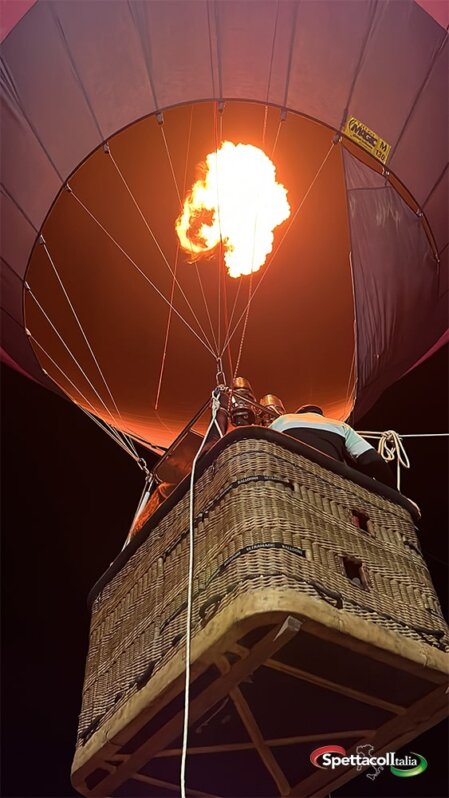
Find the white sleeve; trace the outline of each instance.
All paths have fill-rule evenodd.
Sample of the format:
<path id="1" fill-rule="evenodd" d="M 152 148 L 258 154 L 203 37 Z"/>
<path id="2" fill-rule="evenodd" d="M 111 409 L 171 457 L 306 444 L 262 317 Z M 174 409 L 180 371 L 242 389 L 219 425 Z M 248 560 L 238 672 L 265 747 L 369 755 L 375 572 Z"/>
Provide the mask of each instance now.
<path id="1" fill-rule="evenodd" d="M 282 416 L 276 418 L 269 426 L 270 429 L 273 429 L 277 431 L 283 431 L 284 425 L 284 424 L 282 420 Z"/>
<path id="2" fill-rule="evenodd" d="M 370 450 L 377 451 L 367 441 L 346 424 L 345 426 L 345 447 L 349 454 L 355 459 L 356 459 L 365 452 Z"/>

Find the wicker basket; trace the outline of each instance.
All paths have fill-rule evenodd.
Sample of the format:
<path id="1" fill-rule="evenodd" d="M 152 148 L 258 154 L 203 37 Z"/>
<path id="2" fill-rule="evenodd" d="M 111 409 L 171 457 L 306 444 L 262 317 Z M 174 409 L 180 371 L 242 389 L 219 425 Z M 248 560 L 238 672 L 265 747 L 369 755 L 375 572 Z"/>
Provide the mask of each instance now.
<path id="1" fill-rule="evenodd" d="M 196 795 L 316 795 L 320 786 L 344 782 L 358 773 L 316 771 L 308 759 L 317 739 L 352 747 L 367 741 L 377 749 L 410 739 L 444 715 L 448 632 L 405 502 L 386 489 L 387 497 L 341 475 L 303 456 L 304 447 L 272 433 L 247 436 L 233 433 L 218 445 L 195 486 L 195 573 L 193 582 L 191 748 L 187 780 Z M 85 795 L 178 795 L 177 780 L 182 710 L 188 560 L 189 494 L 181 487 L 178 500 L 164 515 L 161 511 L 135 551 L 103 584 L 93 603 L 91 631 L 72 784 Z M 286 703 L 281 729 L 275 708 L 266 709 L 267 693 Z M 308 705 L 314 692 L 313 719 L 295 718 L 300 699 Z M 251 784 L 241 784 L 245 767 L 252 773 Z M 223 771 L 235 773 L 223 785 Z"/>

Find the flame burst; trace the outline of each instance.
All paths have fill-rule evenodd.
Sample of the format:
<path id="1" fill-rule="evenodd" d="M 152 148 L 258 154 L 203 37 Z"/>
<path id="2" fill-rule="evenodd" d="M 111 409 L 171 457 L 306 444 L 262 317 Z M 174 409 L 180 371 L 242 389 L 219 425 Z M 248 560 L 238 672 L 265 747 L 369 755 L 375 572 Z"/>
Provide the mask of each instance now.
<path id="1" fill-rule="evenodd" d="M 216 247 L 222 238 L 225 262 L 230 276 L 237 277 L 256 271 L 264 264 L 267 256 L 272 250 L 274 228 L 290 216 L 290 208 L 285 187 L 277 182 L 275 166 L 262 150 L 250 144 L 236 144 L 224 141 L 218 151 L 207 154 L 203 178 L 195 182 L 184 203 L 182 212 L 176 222 L 176 229 L 181 246 L 195 259 Z"/>

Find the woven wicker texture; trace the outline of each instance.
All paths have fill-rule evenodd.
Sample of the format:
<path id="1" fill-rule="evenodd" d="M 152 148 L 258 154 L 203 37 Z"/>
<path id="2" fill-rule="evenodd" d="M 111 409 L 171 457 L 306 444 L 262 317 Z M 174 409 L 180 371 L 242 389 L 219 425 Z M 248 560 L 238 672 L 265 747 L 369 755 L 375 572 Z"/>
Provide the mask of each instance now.
<path id="1" fill-rule="evenodd" d="M 262 440 L 241 440 L 225 448 L 195 485 L 195 566 L 192 626 L 193 634 L 216 612 L 244 592 L 290 587 L 336 606 L 343 613 L 350 613 L 429 646 L 447 649 L 449 632 L 419 547 L 411 517 L 405 509 L 357 485 L 276 444 Z M 189 501 L 188 493 L 162 520 L 114 578 L 105 587 L 94 602 L 79 729 L 78 746 L 82 744 L 105 720 L 178 651 L 185 633 L 188 561 Z"/>

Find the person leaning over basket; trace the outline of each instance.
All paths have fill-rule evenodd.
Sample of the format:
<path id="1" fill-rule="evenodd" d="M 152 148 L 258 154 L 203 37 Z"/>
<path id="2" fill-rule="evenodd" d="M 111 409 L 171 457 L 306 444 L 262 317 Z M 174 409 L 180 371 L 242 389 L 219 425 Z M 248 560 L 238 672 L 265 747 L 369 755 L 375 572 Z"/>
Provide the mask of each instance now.
<path id="1" fill-rule="evenodd" d="M 304 405 L 293 414 L 285 414 L 280 416 L 270 424 L 270 428 L 279 432 L 285 433 L 305 443 L 341 462 L 352 461 L 356 468 L 371 477 L 391 487 L 395 487 L 394 476 L 387 464 L 375 449 L 346 423 L 330 418 L 325 417 L 321 408 L 314 405 Z"/>

